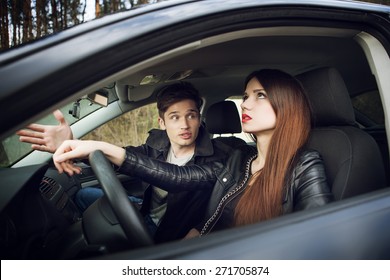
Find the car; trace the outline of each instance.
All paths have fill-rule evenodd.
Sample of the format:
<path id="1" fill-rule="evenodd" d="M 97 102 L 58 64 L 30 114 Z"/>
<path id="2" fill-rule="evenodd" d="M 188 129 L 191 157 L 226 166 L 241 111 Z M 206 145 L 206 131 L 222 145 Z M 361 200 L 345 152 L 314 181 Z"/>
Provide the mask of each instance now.
<path id="1" fill-rule="evenodd" d="M 351 1 L 319 0 L 276 1 L 232 0 L 178 1 L 165 1 L 93 20 L 19 47 L 0 53 L 1 168 L 0 173 L 0 253 L 3 260 L 48 259 L 320 259 L 390 259 L 390 199 L 389 152 L 390 118 L 390 6 Z M 138 110 L 155 106 L 155 89 L 167 83 L 181 80 L 192 82 L 205 99 L 202 115 L 207 127 L 208 119 L 221 117 L 223 111 L 216 111 L 214 104 L 226 104 L 229 100 L 239 105 L 245 76 L 256 69 L 276 68 L 294 75 L 303 85 L 313 108 L 315 119 L 310 145 L 324 156 L 326 170 L 336 201 L 313 210 L 297 212 L 253 225 L 221 231 L 200 238 L 155 244 L 127 238 L 110 205 L 106 204 L 110 225 L 96 210 L 87 216 L 79 212 L 74 202 L 75 193 L 80 189 L 111 177 L 107 187 L 123 193 L 123 186 L 132 181 L 129 177 L 109 171 L 109 175 L 101 177 L 106 161 L 98 152 L 87 162 L 80 162 L 83 172 L 75 177 L 59 174 L 53 165 L 51 153 L 32 151 L 28 145 L 19 142 L 15 132 L 33 122 L 53 123 L 52 112 L 59 107 L 65 115 L 76 138 L 102 139 L 112 142 L 138 134 L 139 127 L 144 124 L 143 133 L 155 125 L 153 116 L 141 115 Z M 210 136 L 225 141 L 242 137 L 248 146 L 255 144 L 244 135 L 233 134 L 228 130 L 215 133 L 209 126 Z M 101 127 L 111 127 L 110 133 L 105 136 Z M 238 105 L 228 115 L 237 114 Z M 115 142 L 120 146 L 133 143 Z M 86 224 L 96 220 L 97 225 Z M 118 134 L 126 130 L 125 137 Z"/>

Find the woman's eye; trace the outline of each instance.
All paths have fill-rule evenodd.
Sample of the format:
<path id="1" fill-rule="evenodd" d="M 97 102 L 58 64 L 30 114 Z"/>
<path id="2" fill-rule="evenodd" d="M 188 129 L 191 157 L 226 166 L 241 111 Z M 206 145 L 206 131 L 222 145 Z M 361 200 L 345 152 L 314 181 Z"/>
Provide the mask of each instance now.
<path id="1" fill-rule="evenodd" d="M 258 93 L 258 98 L 261 99 L 263 99 L 267 97 L 265 93 L 261 92 Z"/>
<path id="2" fill-rule="evenodd" d="M 242 98 L 243 102 L 244 101 L 249 97 L 247 95 L 243 95 Z"/>

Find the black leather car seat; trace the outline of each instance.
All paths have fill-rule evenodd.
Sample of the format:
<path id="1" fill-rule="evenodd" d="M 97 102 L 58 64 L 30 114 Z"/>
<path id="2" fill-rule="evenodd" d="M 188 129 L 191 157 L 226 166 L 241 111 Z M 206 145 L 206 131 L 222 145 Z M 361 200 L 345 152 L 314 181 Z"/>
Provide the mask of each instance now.
<path id="1" fill-rule="evenodd" d="M 218 102 L 213 104 L 208 108 L 205 121 L 207 130 L 211 134 L 219 134 L 220 136 L 216 138 L 217 140 L 222 142 L 234 148 L 241 145 L 246 144 L 246 143 L 243 139 L 233 136 L 234 133 L 241 133 L 242 130 L 240 116 L 236 106 L 234 102 L 229 100 Z M 233 134 L 230 136 L 221 136 L 222 134 Z"/>
<path id="2" fill-rule="evenodd" d="M 375 141 L 371 136 L 356 125 L 354 112 L 347 88 L 339 72 L 333 68 L 322 68 L 298 75 L 296 79 L 300 80 L 306 92 L 312 106 L 314 121 L 314 125 L 309 142 L 309 147 L 314 149 L 320 152 L 324 160 L 328 181 L 336 200 L 350 197 L 384 187 L 386 186 L 385 170 L 380 151 Z"/>

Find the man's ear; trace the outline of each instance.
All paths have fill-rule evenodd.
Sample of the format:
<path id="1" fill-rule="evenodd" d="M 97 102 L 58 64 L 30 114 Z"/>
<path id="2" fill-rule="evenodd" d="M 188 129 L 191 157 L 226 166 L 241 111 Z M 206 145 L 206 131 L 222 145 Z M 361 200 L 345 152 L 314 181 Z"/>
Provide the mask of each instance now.
<path id="1" fill-rule="evenodd" d="M 164 120 L 160 117 L 158 117 L 158 121 L 160 128 L 160 129 L 165 130 L 166 129 Z"/>

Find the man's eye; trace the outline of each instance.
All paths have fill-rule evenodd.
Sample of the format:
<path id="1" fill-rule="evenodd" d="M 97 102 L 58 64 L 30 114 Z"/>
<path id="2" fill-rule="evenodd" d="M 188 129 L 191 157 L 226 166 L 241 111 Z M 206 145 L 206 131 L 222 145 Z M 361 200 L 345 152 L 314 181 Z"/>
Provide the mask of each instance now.
<path id="1" fill-rule="evenodd" d="M 244 101 L 249 97 L 247 95 L 243 95 L 242 98 L 243 102 Z"/>
<path id="2" fill-rule="evenodd" d="M 178 120 L 179 118 L 179 117 L 174 115 L 173 117 L 172 115 L 170 119 L 173 120 Z"/>

